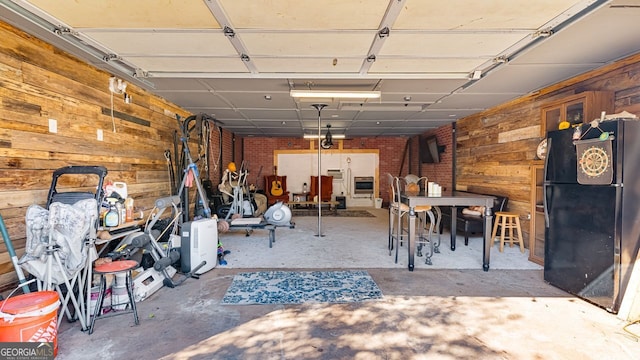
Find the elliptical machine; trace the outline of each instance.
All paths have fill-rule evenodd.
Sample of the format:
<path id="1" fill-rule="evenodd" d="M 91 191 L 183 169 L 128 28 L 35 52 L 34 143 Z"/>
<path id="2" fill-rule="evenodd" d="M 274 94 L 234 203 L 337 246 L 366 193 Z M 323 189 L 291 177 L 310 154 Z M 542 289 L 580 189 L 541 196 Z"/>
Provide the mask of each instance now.
<path id="1" fill-rule="evenodd" d="M 232 215 L 236 214 L 241 217 L 253 216 L 257 213 L 258 208 L 247 184 L 248 171 L 243 160 L 239 172 L 234 162 L 229 163 L 222 177 L 222 181 L 218 186 L 218 190 L 222 193 L 225 203 L 218 208 L 216 212 L 219 218 L 223 218 L 230 221 Z"/>

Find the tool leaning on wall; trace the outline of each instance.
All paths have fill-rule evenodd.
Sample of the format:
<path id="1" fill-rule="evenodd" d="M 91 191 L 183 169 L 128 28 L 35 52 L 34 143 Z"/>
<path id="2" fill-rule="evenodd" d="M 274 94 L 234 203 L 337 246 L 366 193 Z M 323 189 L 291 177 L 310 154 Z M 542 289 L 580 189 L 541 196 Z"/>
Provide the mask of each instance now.
<path id="1" fill-rule="evenodd" d="M 172 189 L 173 195 L 156 199 L 154 208 L 148 216 L 143 230 L 127 235 L 109 255 L 111 259 L 127 259 L 145 252 L 153 259 L 153 266 L 145 269 L 134 281 L 134 295 L 137 301 L 142 301 L 164 286 L 174 288 L 189 278 L 197 278 L 203 273 L 217 266 L 218 238 L 218 233 L 228 230 L 228 224 L 224 221 L 219 222 L 216 216 L 212 217 L 209 203 L 200 180 L 200 174 L 189 148 L 189 131 L 192 121 L 196 122 L 195 128 L 201 129 L 201 122 L 211 120 L 200 115 L 187 117 L 182 123 L 177 115 L 181 147 L 176 146 L 176 152 L 179 148 L 182 153 L 181 161 L 176 161 L 182 165 L 182 181 L 177 189 Z M 191 241 L 190 237 L 179 236 L 197 222 L 199 226 L 204 222 L 208 223 L 206 236 L 201 236 L 201 241 Z M 194 219 L 189 217 L 189 190 L 193 186 L 196 190 L 196 210 L 201 207 Z M 181 270 L 182 277 L 177 280 L 172 279 L 178 271 L 175 267 Z M 170 154 L 165 153 L 165 157 L 170 160 Z M 156 225 L 165 225 L 158 230 Z M 168 224 L 161 223 L 166 220 L 170 220 Z M 198 154 L 198 160 L 204 158 Z M 165 243 L 160 239 L 169 239 Z M 172 213 L 167 216 L 168 209 Z M 172 184 L 178 183 L 172 179 Z"/>
<path id="2" fill-rule="evenodd" d="M 0 213 L 0 231 L 2 235 L 4 242 L 11 259 L 13 265 L 24 293 L 29 293 L 30 291 L 28 286 L 24 285 L 26 279 L 21 267 L 19 266 L 18 262 L 18 258 L 15 252 L 12 242 L 10 238 L 3 218 Z"/>

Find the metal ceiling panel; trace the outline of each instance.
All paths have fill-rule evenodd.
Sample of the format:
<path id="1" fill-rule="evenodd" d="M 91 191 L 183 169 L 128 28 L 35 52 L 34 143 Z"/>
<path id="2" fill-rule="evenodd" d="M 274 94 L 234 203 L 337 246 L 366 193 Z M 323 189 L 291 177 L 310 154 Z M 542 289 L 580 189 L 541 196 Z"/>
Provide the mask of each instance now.
<path id="1" fill-rule="evenodd" d="M 366 111 L 360 113 L 357 118 L 359 120 L 404 120 L 411 117 L 415 114 L 419 113 L 419 111 L 407 111 L 403 112 L 383 111 Z"/>
<path id="2" fill-rule="evenodd" d="M 180 1 L 164 0 L 138 0 L 134 1 L 122 0 L 84 0 L 80 1 L 74 0 L 30 0 L 24 1 L 32 4 L 63 21 L 74 28 L 108 28 L 112 29 L 121 28 L 179 28 L 204 29 L 221 28 L 202 0 L 184 0 Z"/>
<path id="3" fill-rule="evenodd" d="M 237 57 L 237 52 L 224 35 L 218 31 L 201 31 L 196 32 L 192 30 L 186 31 L 157 31 L 82 31 L 85 35 L 105 45 L 121 56 L 196 56 Z"/>
<path id="4" fill-rule="evenodd" d="M 421 106 L 425 104 L 433 103 L 448 93 L 418 93 L 409 91 L 400 93 L 394 93 L 385 91 L 379 103 L 382 104 L 401 104 L 416 105 Z M 357 101 L 351 101 L 347 102 L 341 102 L 342 108 L 344 108 L 344 105 L 358 105 L 362 103 Z M 374 104 L 377 102 L 372 102 L 370 103 Z"/>
<path id="5" fill-rule="evenodd" d="M 488 81 L 477 82 L 461 91 L 461 93 L 478 94 L 500 94 L 509 93 L 522 95 L 541 88 L 582 73 L 588 71 L 592 66 L 585 64 L 554 64 L 549 66 L 537 65 L 514 65 L 508 64 L 497 69 L 486 76 Z"/>
<path id="6" fill-rule="evenodd" d="M 366 55 L 372 38 L 376 35 L 376 31 L 362 31 L 358 32 L 346 31 L 313 32 L 307 31 L 298 31 L 294 33 L 286 32 L 262 32 L 258 33 L 250 32 L 242 34 L 242 41 L 251 51 L 252 57 L 327 57 L 327 54 L 332 54 L 334 58 L 351 57 L 357 57 L 361 62 Z"/>
<path id="7" fill-rule="evenodd" d="M 240 113 L 235 110 L 226 106 L 224 107 L 208 107 L 186 108 L 186 109 L 195 113 L 203 113 L 208 114 L 216 119 L 217 119 L 226 123 L 227 121 L 235 119 L 238 120 L 238 119 L 247 121 Z"/>
<path id="8" fill-rule="evenodd" d="M 204 91 L 208 90 L 203 81 L 198 79 L 188 78 L 152 78 L 154 79 L 149 79 L 153 84 L 157 91 L 168 90 L 179 92 L 184 91 Z"/>
<path id="9" fill-rule="evenodd" d="M 322 121 L 353 121 L 356 116 L 357 116 L 357 112 L 343 112 L 341 111 L 339 116 L 328 116 L 322 115 Z M 317 112 L 314 114 L 305 114 L 308 115 L 303 118 L 305 121 L 309 120 L 317 122 Z"/>
<path id="10" fill-rule="evenodd" d="M 263 79 L 223 78 L 221 79 L 202 79 L 201 81 L 209 87 L 217 91 L 232 92 L 259 91 L 272 94 L 278 92 L 289 94 L 289 85 L 287 79 Z"/>
<path id="11" fill-rule="evenodd" d="M 179 103 L 186 107 L 196 107 L 200 106 L 213 107 L 228 107 L 228 104 L 214 94 L 209 92 L 186 92 L 164 91 L 159 91 L 158 94 L 168 100 L 175 103 Z"/>
<path id="12" fill-rule="evenodd" d="M 471 114 L 482 111 L 492 106 L 506 102 L 519 96 L 519 94 L 507 93 L 489 93 L 491 94 L 481 93 L 472 94 L 466 93 L 457 93 L 454 95 L 445 97 L 437 103 L 431 104 L 426 108 L 430 111 L 436 110 L 445 111 L 450 111 L 451 114 L 457 114 L 462 111 L 466 111 Z"/>
<path id="13" fill-rule="evenodd" d="M 138 67 L 147 71 L 158 72 L 178 72 L 185 74 L 199 72 L 215 72 L 250 73 L 244 63 L 234 58 L 200 57 L 186 57 L 182 56 L 168 57 L 154 57 L 132 56 L 125 56 L 124 59 L 138 65 Z"/>
<path id="14" fill-rule="evenodd" d="M 388 93 L 402 93 L 407 95 L 419 93 L 422 94 L 448 94 L 468 82 L 468 79 L 431 79 L 427 80 L 423 79 L 404 79 L 400 80 L 386 79 L 381 81 L 383 87 L 384 85 L 385 92 L 383 96 Z"/>
<path id="15" fill-rule="evenodd" d="M 351 118 L 350 114 L 354 115 L 358 112 L 352 111 L 340 111 L 335 108 L 331 108 L 327 107 L 322 110 L 320 115 L 321 119 L 339 118 L 343 117 L 348 118 Z M 318 119 L 318 111 L 311 106 L 306 107 L 300 107 L 300 114 L 303 119 Z M 345 117 L 344 115 L 348 115 Z"/>
<path id="16" fill-rule="evenodd" d="M 361 120 L 353 121 L 349 129 L 353 130 L 357 129 L 359 131 L 365 129 L 376 130 L 389 129 L 404 124 L 404 120 L 385 120 L 381 121 Z"/>
<path id="17" fill-rule="evenodd" d="M 419 58 L 397 57 L 390 58 L 381 56 L 371 65 L 370 72 L 372 75 L 381 74 L 406 73 L 412 73 L 416 74 L 424 73 L 437 75 L 438 73 L 455 74 L 459 77 L 464 77 L 475 70 L 479 66 L 485 62 L 491 57 L 470 59 L 456 58 Z"/>
<path id="18" fill-rule="evenodd" d="M 219 0 L 220 3 L 236 29 L 272 29 L 289 30 L 296 29 L 300 30 L 349 29 L 377 29 L 389 3 L 387 0 L 313 0 L 309 1 L 291 0 L 274 1 L 268 0 Z"/>
<path id="19" fill-rule="evenodd" d="M 482 57 L 488 59 L 499 54 L 510 46 L 528 36 L 530 32 L 496 32 L 458 33 L 450 31 L 443 31 L 434 33 L 410 32 L 395 32 L 386 40 L 379 53 L 380 56 L 398 56 L 440 58 L 471 58 Z"/>
<path id="20" fill-rule="evenodd" d="M 448 109 L 433 109 L 429 107 L 423 112 L 419 114 L 415 117 L 409 120 L 420 119 L 427 119 L 431 120 L 435 119 L 440 120 L 450 120 L 448 121 L 456 120 L 463 117 L 471 115 L 479 111 L 476 109 L 468 109 L 468 104 L 465 109 L 456 108 Z"/>
<path id="21" fill-rule="evenodd" d="M 255 128 L 255 124 L 252 122 L 246 119 L 238 119 L 220 118 L 216 117 L 217 120 L 224 122 L 225 127 L 244 128 Z"/>
<path id="22" fill-rule="evenodd" d="M 342 103 L 340 109 L 343 110 L 351 110 L 360 112 L 367 111 L 384 111 L 407 112 L 415 112 L 423 110 L 424 105 L 420 103 L 409 104 L 409 102 L 403 103 L 395 103 L 383 102 L 381 103 Z"/>
<path id="23" fill-rule="evenodd" d="M 250 109 L 288 109 L 295 110 L 295 104 L 293 100 L 288 94 L 279 93 L 267 94 L 263 92 L 248 91 L 244 92 L 237 92 L 219 91 L 215 93 L 222 97 L 235 108 Z M 270 100 L 265 97 L 270 95 Z"/>
<path id="24" fill-rule="evenodd" d="M 394 29 L 445 29 L 470 30 L 487 29 L 491 30 L 502 29 L 536 29 L 578 2 L 571 0 L 485 0 L 481 1 L 473 0 L 450 0 L 442 2 L 415 0 L 407 0 L 394 25 Z"/>
<path id="25" fill-rule="evenodd" d="M 581 21 L 571 25 L 552 35 L 554 41 L 545 41 L 514 60 L 512 64 L 586 64 L 591 67 L 598 66 L 623 57 L 636 53 L 640 42 L 640 0 L 623 0 L 615 2 L 603 10 L 587 16 Z M 620 34 L 637 34 L 634 36 L 620 36 Z"/>
<path id="26" fill-rule="evenodd" d="M 270 73 L 288 73 L 292 72 L 304 74 L 327 73 L 357 73 L 362 63 L 362 59 L 344 58 L 339 59 L 334 66 L 334 58 L 329 57 L 325 58 L 290 58 L 285 62 L 283 58 L 264 58 L 256 57 L 252 59 L 259 71 Z"/>
<path id="27" fill-rule="evenodd" d="M 289 109 L 268 109 L 265 108 L 261 109 L 239 109 L 240 112 L 249 118 L 259 121 L 263 120 L 267 122 L 274 119 L 279 120 L 284 120 L 289 121 L 298 119 L 298 115 L 297 111 Z"/>

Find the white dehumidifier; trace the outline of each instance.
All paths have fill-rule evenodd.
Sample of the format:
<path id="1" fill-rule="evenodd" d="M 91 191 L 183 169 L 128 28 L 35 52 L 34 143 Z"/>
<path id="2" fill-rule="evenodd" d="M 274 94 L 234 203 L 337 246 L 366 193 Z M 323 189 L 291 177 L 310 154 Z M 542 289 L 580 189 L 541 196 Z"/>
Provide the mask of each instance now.
<path id="1" fill-rule="evenodd" d="M 181 243 L 180 248 L 181 270 L 184 273 L 191 273 L 197 275 L 203 274 L 217 266 L 217 256 L 218 238 L 217 221 L 214 219 L 202 219 L 183 223 L 181 230 Z"/>

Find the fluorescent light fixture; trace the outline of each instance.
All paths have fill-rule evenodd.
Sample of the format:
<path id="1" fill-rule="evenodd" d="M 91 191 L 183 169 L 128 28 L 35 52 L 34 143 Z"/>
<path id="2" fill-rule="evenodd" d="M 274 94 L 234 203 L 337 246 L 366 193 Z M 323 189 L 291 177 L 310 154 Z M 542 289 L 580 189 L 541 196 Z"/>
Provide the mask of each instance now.
<path id="1" fill-rule="evenodd" d="M 313 90 L 290 90 L 290 96 L 296 98 L 341 98 L 364 99 L 376 99 L 381 97 L 381 91 L 335 91 Z"/>
<path id="2" fill-rule="evenodd" d="M 306 139 L 318 139 L 318 135 L 316 134 L 304 134 L 303 138 Z M 332 138 L 335 139 L 344 139 L 346 138 L 344 134 L 332 134 Z M 324 135 L 320 137 L 324 138 Z"/>

